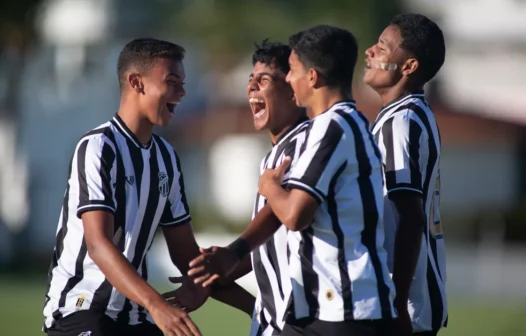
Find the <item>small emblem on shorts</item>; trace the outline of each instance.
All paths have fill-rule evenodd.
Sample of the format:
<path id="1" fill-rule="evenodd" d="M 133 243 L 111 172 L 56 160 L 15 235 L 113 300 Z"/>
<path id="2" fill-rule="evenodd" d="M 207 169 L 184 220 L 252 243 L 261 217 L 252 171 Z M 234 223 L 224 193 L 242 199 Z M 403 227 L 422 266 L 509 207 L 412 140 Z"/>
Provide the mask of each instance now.
<path id="1" fill-rule="evenodd" d="M 133 185 L 135 180 L 134 176 L 133 175 L 131 176 L 126 176 L 126 178 L 125 178 L 128 184 Z"/>
<path id="2" fill-rule="evenodd" d="M 159 191 L 162 196 L 167 197 L 169 193 L 169 180 L 168 175 L 164 172 L 160 172 L 158 173 L 159 183 Z"/>
<path id="3" fill-rule="evenodd" d="M 334 292 L 330 289 L 325 292 L 325 296 L 328 301 L 332 301 L 334 298 Z"/>
<path id="4" fill-rule="evenodd" d="M 91 336 L 92 332 L 90 331 L 86 331 L 88 332 L 83 332 L 78 335 L 79 336 Z"/>
<path id="5" fill-rule="evenodd" d="M 85 300 L 85 297 L 84 296 L 80 296 L 77 301 L 76 303 L 76 307 L 81 308 Z"/>

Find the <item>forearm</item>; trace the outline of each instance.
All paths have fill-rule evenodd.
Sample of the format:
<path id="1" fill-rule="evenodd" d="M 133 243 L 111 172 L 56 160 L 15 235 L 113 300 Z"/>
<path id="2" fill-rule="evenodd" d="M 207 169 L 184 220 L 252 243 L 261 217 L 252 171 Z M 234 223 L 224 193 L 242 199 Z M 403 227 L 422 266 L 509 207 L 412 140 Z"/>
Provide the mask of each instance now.
<path id="1" fill-rule="evenodd" d="M 252 264 L 251 260 L 250 255 L 246 255 L 243 259 L 230 274 L 220 281 L 223 284 L 227 284 L 231 283 L 244 276 L 252 271 Z"/>
<path id="2" fill-rule="evenodd" d="M 88 254 L 101 270 L 111 284 L 122 294 L 139 305 L 148 309 L 152 303 L 158 300 L 163 300 L 161 296 L 140 276 L 136 270 L 117 248 L 109 240 L 105 239 L 88 246 Z"/>
<path id="3" fill-rule="evenodd" d="M 290 193 L 286 190 L 280 185 L 276 183 L 269 184 L 267 191 L 266 196 L 268 204 L 272 210 L 273 213 L 279 221 L 281 223 L 290 229 L 295 229 L 295 225 L 294 225 L 297 221 L 297 216 L 294 216 L 294 206 L 289 199 Z"/>
<path id="4" fill-rule="evenodd" d="M 268 241 L 274 234 L 278 230 L 281 225 L 280 221 L 273 212 L 270 206 L 267 204 L 259 211 L 239 238 L 243 239 L 249 246 L 251 251 L 262 245 Z"/>
<path id="5" fill-rule="evenodd" d="M 413 279 L 420 252 L 423 230 L 425 224 L 425 220 L 424 216 L 412 215 L 414 216 L 400 216 L 399 225 L 395 239 L 393 281 L 395 285 L 398 300 L 407 301 L 411 284 Z"/>
<path id="6" fill-rule="evenodd" d="M 255 297 L 235 282 L 225 286 L 217 287 L 212 291 L 212 298 L 242 311 L 246 313 L 250 316 L 252 316 L 255 304 Z"/>

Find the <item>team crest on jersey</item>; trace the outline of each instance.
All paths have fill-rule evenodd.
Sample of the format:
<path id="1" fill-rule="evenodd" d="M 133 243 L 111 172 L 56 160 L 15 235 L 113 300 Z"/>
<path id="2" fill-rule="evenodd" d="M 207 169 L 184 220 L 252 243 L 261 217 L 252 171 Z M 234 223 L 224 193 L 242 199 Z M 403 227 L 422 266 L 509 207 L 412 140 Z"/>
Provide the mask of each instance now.
<path id="1" fill-rule="evenodd" d="M 169 193 L 169 180 L 168 175 L 164 172 L 160 172 L 158 173 L 159 183 L 159 191 L 162 196 L 167 197 Z"/>
<path id="2" fill-rule="evenodd" d="M 91 336 L 92 334 L 92 332 L 90 331 L 86 331 L 88 332 L 83 332 L 77 336 Z"/>

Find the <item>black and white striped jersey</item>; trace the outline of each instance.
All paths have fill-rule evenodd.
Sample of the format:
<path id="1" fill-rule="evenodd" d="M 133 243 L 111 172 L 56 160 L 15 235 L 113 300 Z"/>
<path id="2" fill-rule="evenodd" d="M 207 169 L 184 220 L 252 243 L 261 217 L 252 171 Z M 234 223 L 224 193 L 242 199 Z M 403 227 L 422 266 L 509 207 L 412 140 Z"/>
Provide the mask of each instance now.
<path id="1" fill-rule="evenodd" d="M 77 144 L 70 164 L 67 185 L 57 230 L 55 247 L 49 273 L 49 280 L 44 309 L 45 322 L 44 330 L 52 326 L 55 321 L 79 310 L 98 310 L 120 322 L 133 325 L 146 321 L 153 321 L 144 308 L 129 300 L 114 288 L 88 254 L 81 215 L 88 211 L 101 210 L 111 212 L 114 216 L 114 233 L 113 242 L 143 278 L 148 279 L 146 257 L 158 225 L 182 225 L 190 222 L 189 209 L 186 200 L 180 162 L 175 152 L 166 141 L 155 135 L 147 146 L 142 145 L 117 114 L 112 120 L 85 134 Z"/>
<path id="2" fill-rule="evenodd" d="M 416 92 L 400 98 L 384 107 L 381 111 L 372 127 L 372 131 L 382 152 L 385 175 L 385 197 L 384 208 L 385 246 L 388 252 L 388 268 L 393 271 L 395 237 L 398 226 L 398 216 L 395 205 L 389 198 L 389 194 L 401 190 L 411 191 L 422 195 L 424 210 L 427 217 L 427 224 L 422 235 L 422 245 L 409 296 L 409 309 L 413 322 L 413 329 L 417 331 L 436 330 L 445 324 L 447 317 L 447 305 L 445 287 L 446 278 L 445 259 L 445 250 L 439 211 L 440 183 L 440 134 L 434 115 L 424 98 L 424 92 Z"/>
<path id="3" fill-rule="evenodd" d="M 328 321 L 367 320 L 396 317 L 396 313 L 393 307 L 394 287 L 387 268 L 387 254 L 383 246 L 384 236 L 382 221 L 383 197 L 383 180 L 380 154 L 369 128 L 368 120 L 356 109 L 354 101 L 346 101 L 335 104 L 327 111 L 311 120 L 304 150 L 291 172 L 288 187 L 305 191 L 318 201 L 319 207 L 310 226 L 298 232 L 289 231 L 288 240 L 290 251 L 289 270 L 293 289 L 287 312 L 297 319 L 307 317 Z"/>
<path id="4" fill-rule="evenodd" d="M 283 318 L 286 306 L 283 296 L 291 290 L 288 268 L 287 247 L 287 229 L 283 224 L 270 240 L 252 253 L 253 268 L 258 286 L 258 294 L 256 300 L 256 306 L 251 335 L 256 336 L 264 336 L 279 335 L 284 325 Z M 260 166 L 260 175 L 267 169 L 277 168 L 286 156 L 291 158 L 291 167 L 295 164 L 300 154 L 300 150 L 304 142 L 309 121 L 303 119 L 299 124 L 292 128 L 278 139 L 271 150 L 263 159 Z M 267 200 L 258 193 L 255 201 L 253 217 L 265 206 Z M 290 167 L 283 182 L 286 183 L 290 171 Z"/>

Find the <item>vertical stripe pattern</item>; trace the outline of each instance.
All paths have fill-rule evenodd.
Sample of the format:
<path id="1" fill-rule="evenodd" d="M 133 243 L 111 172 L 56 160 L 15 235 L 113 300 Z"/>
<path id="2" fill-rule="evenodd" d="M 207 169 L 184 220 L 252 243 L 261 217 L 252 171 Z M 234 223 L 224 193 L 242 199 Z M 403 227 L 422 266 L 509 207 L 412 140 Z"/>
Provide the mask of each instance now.
<path id="1" fill-rule="evenodd" d="M 447 323 L 447 304 L 445 288 L 445 249 L 439 209 L 440 185 L 440 133 L 433 113 L 424 98 L 423 92 L 417 92 L 402 97 L 384 107 L 381 111 L 372 127 L 372 131 L 377 141 L 382 154 L 385 173 L 385 185 L 384 224 L 386 237 L 385 246 L 388 252 L 388 265 L 392 272 L 394 261 L 394 242 L 398 225 L 395 206 L 388 195 L 399 190 L 411 191 L 422 195 L 424 210 L 427 217 L 427 223 L 422 234 L 422 246 L 416 268 L 409 299 L 409 311 L 413 320 L 413 330 L 418 331 L 438 330 Z"/>
<path id="2" fill-rule="evenodd" d="M 288 188 L 301 190 L 311 195 L 319 204 L 312 224 L 301 232 L 288 232 L 290 255 L 289 270 L 293 288 L 287 313 L 297 319 L 308 317 L 334 322 L 351 320 L 390 319 L 396 316 L 393 306 L 394 287 L 387 268 L 387 254 L 383 246 L 382 214 L 383 202 L 383 180 L 380 153 L 370 132 L 368 120 L 356 109 L 354 101 L 338 103 L 311 121 L 307 140 L 297 164 L 292 168 Z"/>
<path id="3" fill-rule="evenodd" d="M 51 327 L 56 321 L 78 310 L 89 309 L 103 312 L 112 318 L 126 324 L 134 325 L 151 319 L 144 308 L 130 301 L 112 287 L 101 271 L 88 255 L 81 216 L 88 211 L 108 211 L 114 215 L 114 231 L 113 242 L 143 278 L 147 281 L 148 273 L 146 257 L 158 225 L 183 225 L 190 221 L 189 209 L 186 199 L 180 163 L 176 154 L 166 141 L 154 135 L 149 144 L 143 146 L 119 117 L 115 116 L 112 120 L 85 134 L 76 146 L 70 165 L 68 180 L 57 231 L 55 247 L 49 271 L 49 280 L 44 309 L 45 322 L 44 331 Z"/>
<path id="4" fill-rule="evenodd" d="M 287 230 L 283 225 L 267 243 L 252 252 L 253 269 L 256 277 L 258 288 L 258 296 L 256 302 L 256 312 L 253 322 L 259 326 L 253 326 L 251 335 L 279 335 L 284 325 L 283 317 L 286 306 L 285 301 L 285 293 L 290 293 L 290 279 L 288 273 L 287 244 Z M 284 157 L 288 156 L 292 158 L 291 167 L 295 164 L 300 154 L 300 150 L 305 140 L 305 132 L 308 126 L 308 121 L 302 121 L 279 138 L 273 146 L 272 150 L 265 156 L 260 165 L 260 174 L 266 169 L 278 168 Z M 258 193 L 255 201 L 253 217 L 266 205 L 266 199 Z M 290 173 L 290 168 L 284 178 L 286 182 Z"/>

